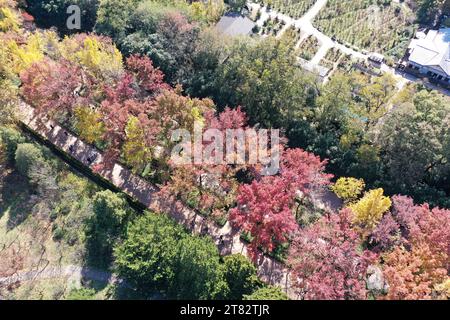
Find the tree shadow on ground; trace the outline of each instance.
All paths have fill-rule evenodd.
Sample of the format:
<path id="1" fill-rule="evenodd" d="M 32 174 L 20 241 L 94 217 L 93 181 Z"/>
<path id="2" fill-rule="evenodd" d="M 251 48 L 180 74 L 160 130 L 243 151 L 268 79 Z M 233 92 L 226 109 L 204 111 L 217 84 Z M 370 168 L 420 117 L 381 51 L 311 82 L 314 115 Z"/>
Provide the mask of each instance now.
<path id="1" fill-rule="evenodd" d="M 103 244 L 97 239 L 94 237 L 88 237 L 85 244 L 86 252 L 85 260 L 88 265 L 93 267 L 102 269 L 104 270 L 110 268 L 113 260 L 113 251 L 112 246 L 107 246 Z"/>
<path id="2" fill-rule="evenodd" d="M 93 288 L 97 292 L 107 289 L 105 293 L 107 299 L 120 300 L 136 300 L 148 298 L 152 299 L 163 299 L 162 295 L 158 294 L 154 294 L 149 297 L 145 296 L 124 280 L 119 279 L 111 273 L 103 270 L 85 266 L 80 273 L 82 277 L 81 282 L 84 287 Z"/>
<path id="3" fill-rule="evenodd" d="M 84 286 L 89 287 L 95 289 L 95 291 L 100 291 L 104 289 L 108 286 L 108 284 L 111 279 L 111 273 L 99 270 L 100 269 L 91 268 L 84 266 L 81 272 L 81 282 Z"/>
<path id="4" fill-rule="evenodd" d="M 0 218 L 8 211 L 9 215 L 7 223 L 7 229 L 10 230 L 22 223 L 28 216 L 31 212 L 34 205 L 30 187 L 27 179 L 15 171 L 9 171 L 1 177 L 0 192 Z"/>

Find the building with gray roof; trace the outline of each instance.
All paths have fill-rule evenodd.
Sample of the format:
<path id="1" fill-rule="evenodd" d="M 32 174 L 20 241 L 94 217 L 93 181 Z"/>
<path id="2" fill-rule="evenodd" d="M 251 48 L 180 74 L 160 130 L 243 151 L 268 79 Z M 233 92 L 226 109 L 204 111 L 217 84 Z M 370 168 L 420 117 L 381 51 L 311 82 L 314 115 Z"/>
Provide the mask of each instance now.
<path id="1" fill-rule="evenodd" d="M 252 31 L 255 25 L 255 23 L 247 17 L 242 15 L 238 13 L 229 13 L 225 15 L 224 14 L 215 27 L 223 33 L 231 36 L 248 35 L 252 34 Z"/>
<path id="2" fill-rule="evenodd" d="M 414 40 L 412 40 L 408 48 L 408 66 L 418 72 L 436 80 L 448 83 L 450 83 L 450 28 L 444 28 L 446 29 L 434 30 L 429 30 L 428 33 L 419 32 Z"/>

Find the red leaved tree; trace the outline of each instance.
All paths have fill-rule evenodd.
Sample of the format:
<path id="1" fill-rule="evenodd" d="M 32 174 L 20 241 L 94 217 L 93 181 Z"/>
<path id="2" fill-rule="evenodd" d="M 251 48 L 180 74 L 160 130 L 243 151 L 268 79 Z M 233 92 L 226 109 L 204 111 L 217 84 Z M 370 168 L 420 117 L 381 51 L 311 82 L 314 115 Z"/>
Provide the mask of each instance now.
<path id="1" fill-rule="evenodd" d="M 202 163 L 193 163 L 182 165 L 170 162 L 172 173 L 169 181 L 164 191 L 176 196 L 191 206 L 205 214 L 213 214 L 214 218 L 225 219 L 229 207 L 234 203 L 238 185 L 235 173 L 245 165 L 239 165 L 229 164 L 225 162 L 225 155 L 222 154 L 222 160 L 219 164 L 212 161 L 217 154 L 215 148 L 217 146 L 214 141 L 209 141 L 205 138 L 202 142 L 204 148 L 212 146 L 211 153 L 205 152 Z M 210 129 L 217 129 L 217 132 L 221 137 L 223 151 L 225 151 L 225 138 L 227 129 L 245 129 L 246 121 L 245 113 L 238 108 L 234 110 L 227 108 L 220 114 L 216 114 L 214 109 L 206 107 L 201 108 L 202 112 L 201 122 L 203 125 L 203 131 Z"/>
<path id="2" fill-rule="evenodd" d="M 103 116 L 103 120 L 105 125 L 105 132 L 104 137 L 107 142 L 108 140 L 108 148 L 104 156 L 105 162 L 95 169 L 100 170 L 104 167 L 110 167 L 116 161 L 120 154 L 122 146 L 126 138 L 126 131 L 125 129 L 131 116 L 138 118 L 141 127 L 144 132 L 144 134 L 146 145 L 150 147 L 154 145 L 160 130 L 159 123 L 148 116 L 152 113 L 151 101 L 140 102 L 133 99 L 120 102 L 112 102 L 105 100 L 102 104 L 100 110 Z"/>
<path id="3" fill-rule="evenodd" d="M 127 100 L 130 100 L 136 98 L 137 92 L 135 80 L 132 74 L 125 72 L 117 81 L 117 82 L 112 85 L 106 85 L 103 90 L 104 90 L 106 97 L 106 101 L 111 104 L 114 103 L 121 103 Z"/>
<path id="4" fill-rule="evenodd" d="M 62 60 L 58 62 L 46 58 L 43 60 L 34 64 L 21 74 L 22 88 L 22 94 L 26 102 L 34 106 L 40 112 L 47 114 L 57 112 L 66 112 L 72 114 L 73 108 L 80 105 L 89 105 L 92 101 L 92 93 L 93 79 L 88 75 L 79 67 L 66 60 Z"/>
<path id="5" fill-rule="evenodd" d="M 230 210 L 230 220 L 233 226 L 238 228 L 242 231 L 248 233 L 253 237 L 248 248 L 250 255 L 255 262 L 258 257 L 258 248 L 270 253 L 279 245 L 288 241 L 290 235 L 298 229 L 298 225 L 293 214 L 291 209 L 294 203 L 294 195 L 288 182 L 284 179 L 278 176 L 267 176 L 258 181 L 254 181 L 250 184 L 240 185 L 237 200 L 238 206 Z"/>
<path id="6" fill-rule="evenodd" d="M 368 251 L 359 251 L 360 238 L 357 232 L 352 229 L 349 209 L 345 209 L 338 213 L 323 217 L 314 224 L 299 232 L 292 243 L 290 248 L 288 262 L 292 269 L 293 282 L 298 294 L 305 299 L 328 299 L 332 300 L 345 299 L 366 299 L 366 289 L 365 276 L 368 265 L 374 260 L 375 256 Z"/>
<path id="7" fill-rule="evenodd" d="M 104 90 L 106 94 L 106 99 L 110 102 L 122 102 L 131 99 L 147 99 L 162 92 L 164 90 L 171 90 L 170 86 L 164 82 L 164 74 L 159 69 L 154 67 L 152 62 L 148 57 L 144 56 L 133 55 L 128 57 L 126 62 L 127 70 L 114 84 L 105 86 Z"/>
<path id="8" fill-rule="evenodd" d="M 163 72 L 153 66 L 153 62 L 146 56 L 131 55 L 126 61 L 127 69 L 130 73 L 134 75 L 137 85 L 142 91 L 146 95 L 154 95 L 159 93 L 163 90 L 169 90 L 170 86 L 164 82 L 164 76 Z"/>
<path id="9" fill-rule="evenodd" d="M 319 157 L 314 155 L 299 148 L 293 149 L 286 149 L 283 154 L 280 165 L 281 172 L 281 176 L 289 181 L 293 187 L 299 190 L 305 194 L 307 194 L 311 191 L 329 184 L 330 180 L 333 176 L 332 174 L 325 174 L 324 172 L 327 161 L 321 161 Z"/>
<path id="10" fill-rule="evenodd" d="M 393 247 L 391 242 L 393 231 L 382 233 L 379 226 L 375 232 L 378 241 L 385 247 L 393 249 L 383 255 L 384 263 L 383 268 L 386 279 L 389 284 L 389 291 L 385 298 L 390 299 L 428 299 L 433 298 L 434 288 L 445 280 L 449 271 L 450 239 L 450 210 L 437 208 L 431 209 L 428 204 L 414 205 L 412 198 L 402 196 L 393 196 L 393 208 L 390 214 L 398 227 L 399 240 L 397 240 L 398 246 Z"/>
<path id="11" fill-rule="evenodd" d="M 267 176 L 254 180 L 251 184 L 241 185 L 238 192 L 237 201 L 238 206 L 230 211 L 230 221 L 234 227 L 250 234 L 252 238 L 249 251 L 253 259 L 257 259 L 258 248 L 270 253 L 279 245 L 289 240 L 291 234 L 299 228 L 292 211 L 295 201 L 296 194 L 299 189 L 307 195 L 311 189 L 328 184 L 331 176 L 323 172 L 325 163 L 319 158 L 300 149 L 286 149 L 281 157 L 280 174 L 275 176 Z"/>

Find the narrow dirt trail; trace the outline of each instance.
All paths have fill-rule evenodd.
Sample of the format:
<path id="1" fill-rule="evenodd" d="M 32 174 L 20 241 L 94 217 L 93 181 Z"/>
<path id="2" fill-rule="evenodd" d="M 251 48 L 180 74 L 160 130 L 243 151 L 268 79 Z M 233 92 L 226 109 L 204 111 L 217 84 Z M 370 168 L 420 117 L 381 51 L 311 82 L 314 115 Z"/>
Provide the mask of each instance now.
<path id="1" fill-rule="evenodd" d="M 82 279 L 86 279 L 111 284 L 124 284 L 126 283 L 113 274 L 108 272 L 85 266 L 67 265 L 66 266 L 56 267 L 48 267 L 43 270 L 23 271 L 17 273 L 11 276 L 0 278 L 0 286 L 7 286 L 17 282 L 24 282 L 28 281 L 52 279 L 66 278 L 70 278 L 78 283 Z"/>

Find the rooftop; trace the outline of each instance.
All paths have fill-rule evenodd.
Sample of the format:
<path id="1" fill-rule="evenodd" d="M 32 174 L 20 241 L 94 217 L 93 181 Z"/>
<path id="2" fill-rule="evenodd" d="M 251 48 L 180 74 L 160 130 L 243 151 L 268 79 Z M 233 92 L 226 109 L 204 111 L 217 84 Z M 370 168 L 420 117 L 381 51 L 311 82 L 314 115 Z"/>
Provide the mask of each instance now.
<path id="1" fill-rule="evenodd" d="M 409 60 L 417 64 L 424 66 L 432 67 L 439 70 L 442 70 L 445 74 L 450 75 L 450 28 L 444 28 L 446 29 L 435 30 L 431 30 L 425 35 L 422 33 L 418 34 L 418 38 L 412 40 L 409 46 L 410 52 Z"/>
<path id="2" fill-rule="evenodd" d="M 223 16 L 217 24 L 216 27 L 217 29 L 226 34 L 232 36 L 243 35 L 247 35 L 251 34 L 254 27 L 255 23 L 248 18 L 238 13 L 230 13 Z"/>

